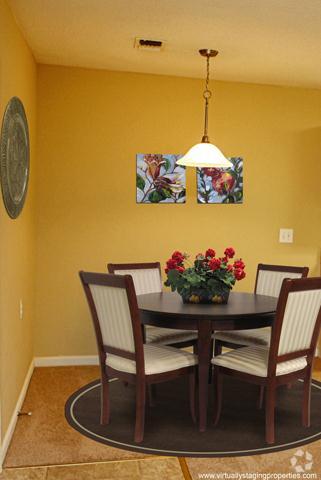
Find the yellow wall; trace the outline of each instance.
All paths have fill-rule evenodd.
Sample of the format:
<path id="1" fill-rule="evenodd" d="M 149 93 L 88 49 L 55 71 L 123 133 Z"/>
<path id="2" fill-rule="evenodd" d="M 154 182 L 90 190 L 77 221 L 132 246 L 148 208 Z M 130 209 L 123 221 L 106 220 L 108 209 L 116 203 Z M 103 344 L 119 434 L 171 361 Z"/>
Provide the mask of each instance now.
<path id="1" fill-rule="evenodd" d="M 36 66 L 30 51 L 17 27 L 12 15 L 5 1 L 0 0 L 0 119 L 11 96 L 18 96 L 24 104 L 29 124 L 31 149 L 31 171 L 29 187 L 29 191 L 24 208 L 20 216 L 15 220 L 9 219 L 1 198 L 0 203 L 0 228 L 1 236 L 0 259 L 0 317 L 1 339 L 0 344 L 1 360 L 0 367 L 2 415 L 2 437 L 6 430 L 24 381 L 28 368 L 33 357 L 33 346 L 32 323 L 34 315 L 34 265 L 35 251 L 34 194 L 35 166 L 34 162 L 35 144 L 36 84 Z M 19 299 L 23 299 L 24 309 L 24 318 L 20 321 L 19 314 Z"/>
<path id="2" fill-rule="evenodd" d="M 95 344 L 88 312 L 77 274 L 79 268 L 104 272 L 107 262 L 165 260 L 175 248 L 194 254 L 210 246 L 220 249 L 232 244 L 247 263 L 248 276 L 237 288 L 252 291 L 258 261 L 310 266 L 312 274 L 319 273 L 319 253 L 321 242 L 320 208 L 321 204 L 319 183 L 320 171 L 321 91 L 219 82 L 215 82 L 215 93 L 210 112 L 210 136 L 229 156 L 238 155 L 244 157 L 245 184 L 244 205 L 197 205 L 195 171 L 189 170 L 187 176 L 187 203 L 183 205 L 136 205 L 135 200 L 135 156 L 136 152 L 155 153 L 182 153 L 201 137 L 203 117 L 202 80 L 89 70 L 74 68 L 39 66 L 38 79 L 38 118 L 39 122 L 37 188 L 37 283 L 36 356 L 95 354 Z M 288 245 L 278 243 L 279 227 L 294 227 L 296 243 Z"/>
<path id="3" fill-rule="evenodd" d="M 94 354 L 95 347 L 91 324 L 77 274 L 79 268 L 104 272 L 107 262 L 160 260 L 164 262 L 173 249 L 182 249 L 193 254 L 209 246 L 221 249 L 232 244 L 246 262 L 248 276 L 237 288 L 252 291 L 256 266 L 259 261 L 308 265 L 312 274 L 319 274 L 319 255 L 321 243 L 321 191 L 319 185 L 321 174 L 321 91 L 217 82 L 210 112 L 210 136 L 229 155 L 243 155 L 245 162 L 245 196 L 243 205 L 197 205 L 195 171 L 189 170 L 187 176 L 187 205 L 136 205 L 135 200 L 135 156 L 137 152 L 182 153 L 193 143 L 200 139 L 203 119 L 202 80 L 43 66 L 38 67 L 38 110 L 39 118 L 37 184 L 35 170 L 36 86 L 37 78 L 36 65 L 5 1 L 0 0 L 0 118 L 9 99 L 16 94 L 24 103 L 29 123 L 31 147 L 31 176 L 25 208 L 17 220 L 11 220 L 0 201 L 0 335 L 1 437 L 6 430 L 33 354 L 32 322 L 35 316 L 36 356 Z M 278 244 L 279 227 L 294 227 L 295 243 L 291 246 Z M 19 319 L 19 299 L 24 302 L 24 319 Z M 37 263 L 36 285 L 34 281 L 35 259 Z M 35 231 L 35 197 L 37 201 Z M 34 245 L 37 231 L 37 251 Z"/>

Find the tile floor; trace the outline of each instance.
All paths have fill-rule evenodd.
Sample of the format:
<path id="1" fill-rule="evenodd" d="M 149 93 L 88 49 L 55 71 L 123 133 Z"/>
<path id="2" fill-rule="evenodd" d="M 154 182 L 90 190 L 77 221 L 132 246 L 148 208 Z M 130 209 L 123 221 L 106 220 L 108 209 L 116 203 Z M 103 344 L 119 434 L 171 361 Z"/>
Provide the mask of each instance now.
<path id="1" fill-rule="evenodd" d="M 5 469 L 0 476 L 0 480 L 153 480 L 157 479 L 178 480 L 185 480 L 179 461 L 176 457 L 166 458 L 161 458 L 152 458 L 141 460 L 135 460 L 115 461 L 74 465 L 39 467 Z"/>

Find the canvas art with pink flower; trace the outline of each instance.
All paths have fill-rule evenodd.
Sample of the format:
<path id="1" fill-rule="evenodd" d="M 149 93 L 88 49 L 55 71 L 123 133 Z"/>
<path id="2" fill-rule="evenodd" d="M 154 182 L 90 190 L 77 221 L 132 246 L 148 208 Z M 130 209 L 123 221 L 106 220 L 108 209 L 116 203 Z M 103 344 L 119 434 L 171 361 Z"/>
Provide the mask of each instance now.
<path id="1" fill-rule="evenodd" d="M 239 157 L 229 158 L 233 166 L 230 168 L 225 169 L 221 168 L 201 168 L 197 169 L 197 193 L 198 203 L 221 203 L 225 204 L 232 203 L 243 203 L 243 159 Z"/>
<path id="2" fill-rule="evenodd" d="M 136 170 L 136 197 L 137 203 L 186 203 L 186 175 L 185 168 L 176 164 L 181 155 L 169 154 L 144 154 L 140 153 L 136 155 L 137 172 Z"/>

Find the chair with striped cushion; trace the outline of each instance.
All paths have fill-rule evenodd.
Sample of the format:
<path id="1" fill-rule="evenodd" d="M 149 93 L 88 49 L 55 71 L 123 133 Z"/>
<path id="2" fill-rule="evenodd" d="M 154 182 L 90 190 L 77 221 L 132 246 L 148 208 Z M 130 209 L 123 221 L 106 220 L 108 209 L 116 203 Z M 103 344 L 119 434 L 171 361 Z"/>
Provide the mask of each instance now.
<path id="1" fill-rule="evenodd" d="M 134 283 L 137 296 L 138 295 L 152 293 L 157 293 L 162 291 L 162 285 L 160 263 L 158 262 L 151 263 L 143 263 L 115 264 L 109 263 L 107 267 L 109 273 L 118 274 L 128 274 L 132 276 Z M 158 327 L 146 325 L 144 331 L 145 342 L 149 344 L 162 345 L 169 345 L 181 348 L 193 345 L 195 345 L 197 340 L 197 332 L 192 331 Z"/>
<path id="2" fill-rule="evenodd" d="M 215 408 L 214 422 L 216 425 L 219 420 L 222 400 L 222 375 L 230 375 L 266 388 L 266 443 L 274 443 L 274 423 L 275 401 L 277 386 L 290 383 L 301 378 L 304 382 L 303 392 L 302 422 L 304 426 L 310 426 L 310 389 L 313 361 L 321 325 L 321 277 L 315 278 L 287 279 L 283 280 L 277 307 L 276 316 L 272 329 L 270 347 L 252 346 L 236 349 L 212 358 L 214 368 Z"/>
<path id="3" fill-rule="evenodd" d="M 287 278 L 293 279 L 298 278 L 307 277 L 309 271 L 308 267 L 285 266 L 278 265 L 258 264 L 254 294 L 272 296 L 278 298 L 283 280 Z M 215 332 L 215 355 L 221 354 L 223 345 L 229 348 L 238 348 L 241 346 L 269 346 L 271 335 L 271 327 L 254 329 Z"/>
<path id="4" fill-rule="evenodd" d="M 193 421 L 195 421 L 195 365 L 197 365 L 197 356 L 191 353 L 173 347 L 148 344 L 143 344 L 143 339 L 139 312 L 133 279 L 130 275 L 114 275 L 84 272 L 80 271 L 80 276 L 91 312 L 95 330 L 99 356 L 101 377 L 101 424 L 108 424 L 110 420 L 109 391 L 109 379 L 116 378 L 136 385 L 136 405 L 135 442 L 142 442 L 144 434 L 145 403 L 146 387 L 153 384 L 171 380 L 185 374 L 189 375 L 190 385 L 190 404 Z"/>

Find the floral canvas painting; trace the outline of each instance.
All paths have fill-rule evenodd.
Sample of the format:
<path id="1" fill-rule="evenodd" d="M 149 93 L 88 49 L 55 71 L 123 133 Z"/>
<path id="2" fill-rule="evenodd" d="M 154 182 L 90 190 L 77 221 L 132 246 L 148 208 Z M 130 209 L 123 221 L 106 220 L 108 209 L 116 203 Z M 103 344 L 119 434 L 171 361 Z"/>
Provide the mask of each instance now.
<path id="1" fill-rule="evenodd" d="M 140 153 L 136 155 L 137 172 L 136 170 L 136 195 L 137 203 L 186 203 L 186 175 L 185 168 L 176 164 L 181 155 L 169 154 L 142 154 Z"/>
<path id="2" fill-rule="evenodd" d="M 233 167 L 225 169 L 221 168 L 197 168 L 197 193 L 198 203 L 243 203 L 243 159 L 239 157 L 233 157 L 228 159 L 233 163 Z"/>

